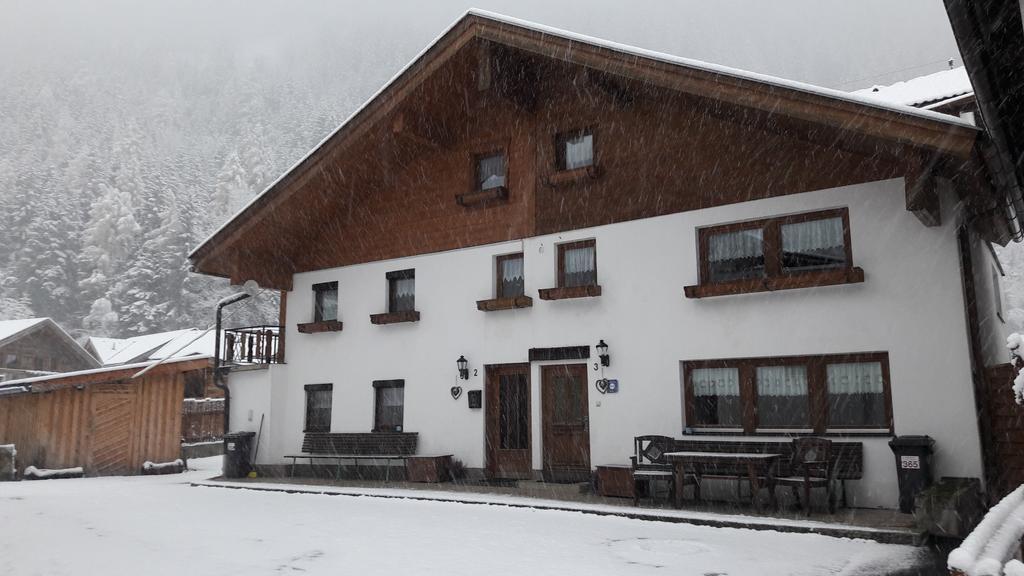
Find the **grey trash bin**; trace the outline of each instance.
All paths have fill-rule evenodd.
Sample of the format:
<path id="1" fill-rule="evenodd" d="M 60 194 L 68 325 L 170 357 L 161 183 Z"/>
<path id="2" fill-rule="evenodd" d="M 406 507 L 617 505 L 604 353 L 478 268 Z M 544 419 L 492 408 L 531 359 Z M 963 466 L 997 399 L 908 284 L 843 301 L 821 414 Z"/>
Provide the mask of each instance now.
<path id="1" fill-rule="evenodd" d="M 915 497 L 921 492 L 932 484 L 932 459 L 934 440 L 928 436 L 917 436 L 912 435 L 894 437 L 889 443 L 890 447 L 895 455 L 899 487 L 899 508 L 902 513 L 913 513 Z"/>
<path id="2" fill-rule="evenodd" d="M 224 450 L 223 475 L 227 478 L 245 478 L 252 469 L 250 462 L 251 458 L 253 439 L 256 433 L 250 432 L 232 432 L 224 435 Z"/>

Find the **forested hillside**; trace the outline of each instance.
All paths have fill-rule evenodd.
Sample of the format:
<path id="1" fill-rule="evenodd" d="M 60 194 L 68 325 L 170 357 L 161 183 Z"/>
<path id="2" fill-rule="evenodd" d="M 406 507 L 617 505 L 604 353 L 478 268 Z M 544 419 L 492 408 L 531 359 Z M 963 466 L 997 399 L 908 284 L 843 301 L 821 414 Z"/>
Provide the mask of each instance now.
<path id="1" fill-rule="evenodd" d="M 341 60 L 325 40 L 322 53 L 310 57 L 310 43 L 277 45 L 271 55 L 250 47 L 218 51 L 205 37 L 203 47 L 169 49 L 158 42 L 146 42 L 135 36 L 135 41 L 90 45 L 77 55 L 69 47 L 0 62 L 0 270 L 0 319 L 50 315 L 67 329 L 94 334 L 124 336 L 182 327 L 210 325 L 214 303 L 229 290 L 226 281 L 188 273 L 187 254 L 190 250 L 329 133 L 408 57 L 401 51 Z M 266 294 L 253 305 L 239 309 L 233 323 L 274 320 L 276 301 Z"/>

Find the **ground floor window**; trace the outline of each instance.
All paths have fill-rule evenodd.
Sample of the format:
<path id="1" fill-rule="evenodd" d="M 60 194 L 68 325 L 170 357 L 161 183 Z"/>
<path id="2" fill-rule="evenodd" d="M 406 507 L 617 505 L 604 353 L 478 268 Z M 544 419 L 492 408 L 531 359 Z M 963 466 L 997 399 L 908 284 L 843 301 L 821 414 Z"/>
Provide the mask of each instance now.
<path id="1" fill-rule="evenodd" d="M 686 426 L 696 429 L 729 429 L 747 433 L 892 431 L 892 417 L 888 354 L 881 352 L 834 355 L 689 361 L 683 363 L 683 380 Z"/>
<path id="2" fill-rule="evenodd" d="M 375 390 L 375 407 L 374 432 L 401 432 L 403 428 L 404 406 L 404 380 L 387 380 L 383 381 L 375 381 L 373 385 Z"/>
<path id="3" fill-rule="evenodd" d="M 305 385 L 306 399 L 305 424 L 304 428 L 305 432 L 329 432 L 331 426 L 332 396 L 333 384 L 328 384 Z"/>

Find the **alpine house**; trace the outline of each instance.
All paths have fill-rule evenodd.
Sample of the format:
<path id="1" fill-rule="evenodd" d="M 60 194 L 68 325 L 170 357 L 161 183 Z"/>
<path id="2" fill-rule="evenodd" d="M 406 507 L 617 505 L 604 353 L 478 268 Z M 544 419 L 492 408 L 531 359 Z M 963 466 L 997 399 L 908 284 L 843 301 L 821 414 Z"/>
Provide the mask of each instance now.
<path id="1" fill-rule="evenodd" d="M 983 478 L 983 439 L 975 413 L 985 366 L 1003 362 L 1003 328 L 997 314 L 999 286 L 989 242 L 1006 243 L 1018 230 L 1015 215 L 994 186 L 978 147 L 983 131 L 958 117 L 629 47 L 485 12 L 467 12 L 326 139 L 189 255 L 196 271 L 281 291 L 281 341 L 267 370 L 234 371 L 229 375 L 231 429 L 261 431 L 258 464 L 283 470 L 314 433 L 416 434 L 419 454 L 453 454 L 474 473 L 500 478 L 585 479 L 598 464 L 628 464 L 636 436 L 650 434 L 724 441 L 771 441 L 812 434 L 863 446 L 862 473 L 844 488 L 849 505 L 893 508 L 898 499 L 896 464 L 887 442 L 896 434 L 928 434 L 936 440 L 935 475 Z"/>

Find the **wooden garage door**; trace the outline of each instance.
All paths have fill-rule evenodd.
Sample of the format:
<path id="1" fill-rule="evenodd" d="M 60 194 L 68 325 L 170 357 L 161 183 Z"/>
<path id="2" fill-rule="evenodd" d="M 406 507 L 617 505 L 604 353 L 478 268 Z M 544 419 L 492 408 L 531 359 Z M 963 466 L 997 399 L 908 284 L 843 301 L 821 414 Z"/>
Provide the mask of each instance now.
<path id="1" fill-rule="evenodd" d="M 134 394 L 132 388 L 125 385 L 104 385 L 95 387 L 92 391 L 91 425 L 91 460 L 92 472 L 99 475 L 127 474 L 132 467 L 130 461 L 131 445 L 131 434 Z"/>

